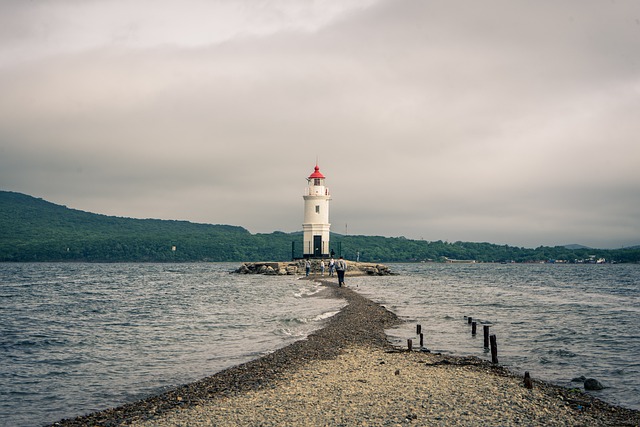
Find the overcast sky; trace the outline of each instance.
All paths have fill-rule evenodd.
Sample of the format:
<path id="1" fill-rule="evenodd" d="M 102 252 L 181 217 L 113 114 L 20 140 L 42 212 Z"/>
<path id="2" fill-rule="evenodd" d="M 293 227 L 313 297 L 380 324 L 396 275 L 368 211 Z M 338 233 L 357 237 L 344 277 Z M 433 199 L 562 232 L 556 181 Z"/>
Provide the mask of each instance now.
<path id="1" fill-rule="evenodd" d="M 3 0 L 0 4 L 0 189 L 24 193 L 79 210 L 125 217 L 172 219 L 243 226 L 253 233 L 302 230 L 303 188 L 317 161 L 332 195 L 330 219 L 333 232 L 364 235 L 403 236 L 414 239 L 487 242 L 528 247 L 577 243 L 606 249 L 640 244 L 640 2 L 635 0 L 595 1 L 265 0 L 172 1 L 164 0 Z"/>

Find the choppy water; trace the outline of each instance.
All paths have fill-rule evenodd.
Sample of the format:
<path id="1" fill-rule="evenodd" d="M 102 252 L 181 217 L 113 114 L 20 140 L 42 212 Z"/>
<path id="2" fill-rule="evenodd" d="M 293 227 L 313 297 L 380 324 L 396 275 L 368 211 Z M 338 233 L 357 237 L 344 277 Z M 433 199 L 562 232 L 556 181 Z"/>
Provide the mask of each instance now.
<path id="1" fill-rule="evenodd" d="M 390 267 L 401 275 L 381 278 L 362 277 L 348 279 L 347 284 L 371 299 L 382 304 L 408 322 L 387 332 L 396 344 L 405 346 L 408 338 L 417 343 L 416 324 L 421 324 L 426 346 L 432 351 L 460 355 L 472 355 L 491 360 L 490 354 L 484 349 L 482 324 L 490 324 L 490 333 L 497 336 L 499 362 L 517 372 L 529 371 L 533 377 L 570 387 L 581 387 L 581 383 L 572 383 L 571 379 L 581 376 L 596 378 L 608 388 L 592 393 L 605 401 L 640 410 L 640 265 L 608 265 L 510 264 L 506 265 L 484 264 L 397 264 Z M 465 316 L 470 316 L 478 321 L 478 333 L 474 338 Z"/>
<path id="2" fill-rule="evenodd" d="M 0 426 L 37 426 L 111 407 L 159 393 L 169 387 L 194 381 L 226 368 L 258 357 L 308 335 L 345 304 L 343 300 L 323 298 L 316 284 L 289 276 L 281 277 L 228 274 L 237 264 L 0 264 Z"/>
<path id="3" fill-rule="evenodd" d="M 316 284 L 289 276 L 281 277 L 227 274 L 237 264 L 0 264 L 0 426 L 35 426 L 134 401 L 258 357 L 309 334 L 343 306 L 345 301 L 325 298 Z M 425 345 L 433 351 L 491 359 L 483 347 L 482 323 L 489 324 L 498 341 L 500 363 L 518 371 L 530 371 L 532 376 L 570 387 L 571 378 L 582 375 L 599 379 L 608 389 L 593 393 L 607 401 L 640 410 L 640 337 L 636 325 L 640 312 L 640 265 L 491 265 L 393 264 L 397 276 L 348 278 L 347 284 L 404 318 L 408 322 L 387 332 L 398 345 L 405 345 L 408 337 L 417 342 L 415 326 L 419 322 L 425 335 Z M 479 323 L 477 337 L 472 337 L 465 316 L 473 316 Z"/>

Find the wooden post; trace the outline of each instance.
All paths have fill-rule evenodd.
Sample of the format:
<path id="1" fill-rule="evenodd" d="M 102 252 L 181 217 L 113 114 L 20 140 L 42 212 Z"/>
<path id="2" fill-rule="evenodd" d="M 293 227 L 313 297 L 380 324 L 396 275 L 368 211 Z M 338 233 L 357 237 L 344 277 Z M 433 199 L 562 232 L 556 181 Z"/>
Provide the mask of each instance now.
<path id="1" fill-rule="evenodd" d="M 528 371 L 525 371 L 524 376 L 524 384 L 525 388 L 530 389 L 532 389 L 533 388 L 533 384 L 529 373 Z"/>
<path id="2" fill-rule="evenodd" d="M 493 335 L 490 335 L 490 341 L 491 349 L 492 363 L 496 364 L 498 363 L 497 350 L 497 339 L 495 334 L 491 334 Z"/>
<path id="3" fill-rule="evenodd" d="M 420 338 L 420 347 L 424 347 L 424 334 L 422 333 L 419 334 Z"/>
<path id="4" fill-rule="evenodd" d="M 421 331 L 421 325 L 419 324 L 417 324 L 416 329 L 416 334 L 419 335 L 420 335 Z"/>
<path id="5" fill-rule="evenodd" d="M 473 321 L 472 324 L 472 335 L 476 335 L 477 322 L 475 321 Z"/>
<path id="6" fill-rule="evenodd" d="M 412 339 L 408 339 L 407 341 L 408 351 L 412 351 Z"/>
<path id="7" fill-rule="evenodd" d="M 484 343 L 484 348 L 489 348 L 490 344 L 489 343 L 489 330 L 490 326 L 488 325 L 483 325 Z"/>

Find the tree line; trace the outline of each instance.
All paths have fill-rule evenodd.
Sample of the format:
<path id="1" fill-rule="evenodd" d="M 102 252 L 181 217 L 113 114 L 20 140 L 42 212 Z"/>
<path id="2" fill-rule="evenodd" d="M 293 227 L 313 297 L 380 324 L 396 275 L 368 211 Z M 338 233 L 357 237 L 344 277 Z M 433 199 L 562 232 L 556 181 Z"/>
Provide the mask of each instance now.
<path id="1" fill-rule="evenodd" d="M 207 261 L 215 262 L 270 261 L 282 261 L 302 256 L 302 232 L 286 233 L 277 231 L 269 234 L 252 234 L 241 226 L 200 224 L 183 221 L 122 218 L 97 214 L 71 209 L 20 193 L 0 191 L 0 262 L 58 262 L 62 261 L 91 262 L 184 262 Z M 443 262 L 447 260 L 473 260 L 477 262 L 536 262 L 553 260 L 571 262 L 587 262 L 601 258 L 616 262 L 640 262 L 640 247 L 611 250 L 557 247 L 524 248 L 486 243 L 413 240 L 400 237 L 354 236 L 331 233 L 331 248 L 337 256 L 342 255 L 349 259 L 367 262 Z"/>

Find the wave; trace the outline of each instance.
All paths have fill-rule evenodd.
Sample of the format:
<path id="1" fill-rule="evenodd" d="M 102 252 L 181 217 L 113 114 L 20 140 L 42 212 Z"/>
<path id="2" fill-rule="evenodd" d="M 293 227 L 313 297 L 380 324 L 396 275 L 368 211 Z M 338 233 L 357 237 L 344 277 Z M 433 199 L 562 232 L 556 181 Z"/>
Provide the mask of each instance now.
<path id="1" fill-rule="evenodd" d="M 324 320 L 330 318 L 334 316 L 340 312 L 340 310 L 336 311 L 329 311 L 318 315 L 313 318 L 314 321 L 319 321 Z"/>
<path id="2" fill-rule="evenodd" d="M 313 296 L 317 294 L 321 291 L 321 287 L 316 287 L 312 289 L 304 288 L 300 289 L 298 292 L 294 293 L 294 297 L 299 298 L 304 298 Z"/>

